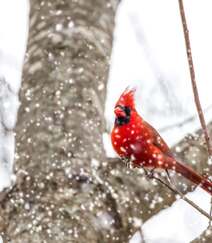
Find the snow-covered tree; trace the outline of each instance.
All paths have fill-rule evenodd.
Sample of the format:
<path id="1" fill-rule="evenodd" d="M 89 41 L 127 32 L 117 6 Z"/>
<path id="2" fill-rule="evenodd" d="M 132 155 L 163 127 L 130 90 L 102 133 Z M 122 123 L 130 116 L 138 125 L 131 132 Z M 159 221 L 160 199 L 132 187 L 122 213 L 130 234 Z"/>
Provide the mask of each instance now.
<path id="1" fill-rule="evenodd" d="M 152 181 L 145 177 L 143 170 L 131 170 L 125 167 L 121 160 L 117 158 L 108 158 L 103 143 L 103 136 L 108 133 L 104 116 L 107 83 L 113 37 L 114 19 L 119 0 L 30 0 L 30 13 L 29 36 L 20 95 L 20 106 L 16 130 L 16 141 L 15 168 L 16 180 L 10 188 L 0 193 L 0 230 L 5 242 L 20 243 L 88 242 L 95 243 L 127 242 L 140 227 L 144 223 L 154 215 L 172 204 L 176 199 L 176 195 L 156 181 Z M 205 172 L 210 173 L 203 138 L 188 137 L 172 149 L 176 155 L 185 162 L 190 163 L 194 153 L 196 162 L 192 167 L 201 172 L 204 165 Z M 187 192 L 191 187 L 186 180 L 186 187 L 181 177 L 174 177 L 181 191 Z M 8 93 L 7 77 L 3 77 L 1 83 Z M 1 113 L 3 102 L 0 106 L 0 118 L 6 115 Z M 109 89 L 116 88 L 116 84 L 110 84 Z M 5 96 L 6 92 L 2 92 L 0 98 Z M 2 147 L 3 153 L 7 151 Z M 4 123 L 2 125 L 7 129 Z"/>

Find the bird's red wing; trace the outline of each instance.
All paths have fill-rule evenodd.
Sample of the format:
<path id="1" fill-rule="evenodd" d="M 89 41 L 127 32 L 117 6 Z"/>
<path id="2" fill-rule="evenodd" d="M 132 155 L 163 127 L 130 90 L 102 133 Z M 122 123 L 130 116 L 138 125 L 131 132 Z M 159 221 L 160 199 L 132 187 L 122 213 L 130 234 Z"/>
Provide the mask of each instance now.
<path id="1" fill-rule="evenodd" d="M 144 121 L 143 120 L 144 125 L 149 128 L 149 129 L 152 133 L 153 144 L 158 148 L 166 155 L 170 157 L 173 157 L 173 155 L 170 149 L 166 143 L 154 127 L 151 126 L 148 122 Z"/>

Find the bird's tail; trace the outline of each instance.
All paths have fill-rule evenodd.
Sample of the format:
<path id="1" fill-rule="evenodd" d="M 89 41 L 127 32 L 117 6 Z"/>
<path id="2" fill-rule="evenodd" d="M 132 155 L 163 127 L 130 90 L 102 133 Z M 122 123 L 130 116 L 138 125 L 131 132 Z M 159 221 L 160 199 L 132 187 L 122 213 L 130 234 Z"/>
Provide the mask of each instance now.
<path id="1" fill-rule="evenodd" d="M 212 182 L 206 178 L 200 175 L 191 168 L 184 164 L 180 162 L 175 160 L 172 158 L 168 158 L 168 160 L 170 160 L 168 164 L 172 166 L 169 166 L 169 169 L 173 170 L 182 175 L 189 180 L 197 185 L 198 185 L 210 194 L 212 195 Z"/>

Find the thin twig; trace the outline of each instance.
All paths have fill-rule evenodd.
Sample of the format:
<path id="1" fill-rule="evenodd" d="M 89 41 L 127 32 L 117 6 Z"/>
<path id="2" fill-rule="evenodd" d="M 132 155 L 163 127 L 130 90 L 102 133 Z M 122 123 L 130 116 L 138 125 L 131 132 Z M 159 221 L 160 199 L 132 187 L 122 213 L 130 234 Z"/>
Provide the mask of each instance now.
<path id="1" fill-rule="evenodd" d="M 175 188 L 177 187 L 173 187 L 172 182 L 171 180 L 169 184 L 161 179 L 161 178 L 154 175 L 155 174 L 151 172 L 149 173 L 146 169 L 142 167 L 140 167 L 144 169 L 144 171 L 148 178 L 157 180 L 159 182 L 165 186 L 170 190 L 176 194 L 178 194 L 181 198 L 183 200 L 189 204 L 203 215 L 209 219 L 210 220 L 212 220 L 212 217 L 206 212 L 197 205 L 192 201 L 189 199 L 177 189 Z M 170 176 L 167 177 L 170 179 Z"/>
<path id="2" fill-rule="evenodd" d="M 145 243 L 143 232 L 141 227 L 139 227 L 139 231 L 142 243 Z"/>
<path id="3" fill-rule="evenodd" d="M 194 97 L 195 102 L 199 118 L 203 131 L 205 137 L 209 158 L 210 160 L 212 157 L 212 149 L 211 142 L 207 128 L 205 120 L 203 111 L 201 105 L 198 92 L 196 81 L 195 73 L 192 55 L 190 40 L 188 27 L 187 26 L 186 18 L 184 9 L 183 0 L 178 0 L 181 19 L 183 27 L 184 36 L 186 48 L 187 58 L 189 66 L 191 80 Z M 212 214 L 212 198 L 211 200 L 211 204 L 210 217 Z M 211 225 L 211 216 L 210 218 L 209 225 Z"/>

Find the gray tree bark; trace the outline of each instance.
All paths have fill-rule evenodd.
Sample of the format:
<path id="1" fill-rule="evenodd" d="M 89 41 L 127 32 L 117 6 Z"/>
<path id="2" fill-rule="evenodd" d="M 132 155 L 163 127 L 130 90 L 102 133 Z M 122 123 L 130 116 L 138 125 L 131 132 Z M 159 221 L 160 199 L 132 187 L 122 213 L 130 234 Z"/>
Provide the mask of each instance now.
<path id="1" fill-rule="evenodd" d="M 28 47 L 22 87 L 20 95 L 21 105 L 18 117 L 16 143 L 17 152 L 16 169 L 19 173 L 17 184 L 4 200 L 2 207 L 1 220 L 2 230 L 12 242 L 112 242 L 122 227 L 120 223 L 120 217 L 115 207 L 115 203 L 109 191 L 107 192 L 101 182 L 101 169 L 105 160 L 105 154 L 103 149 L 101 136 L 103 127 L 102 118 L 104 110 L 102 105 L 104 100 L 109 58 L 111 49 L 115 10 L 117 5 L 117 1 L 86 0 L 74 1 L 39 1 L 31 0 L 30 29 Z M 111 225 L 104 225 L 104 218 L 109 218 Z M 92 171 L 96 166 L 96 173 Z"/>
<path id="2" fill-rule="evenodd" d="M 140 170 L 127 170 L 120 161 L 106 158 L 102 140 L 102 133 L 105 129 L 104 122 L 104 103 L 106 91 L 106 86 L 112 42 L 112 36 L 114 24 L 114 17 L 118 1 L 114 0 L 65 0 L 61 1 L 57 0 L 44 1 L 38 0 L 31 0 L 30 32 L 22 85 L 20 96 L 21 103 L 16 131 L 16 165 L 15 169 L 17 176 L 16 184 L 1 197 L 0 224 L 0 229 L 6 241 L 17 243 L 64 242 L 100 242 L 126 242 L 140 225 L 139 219 L 145 220 L 169 205 L 175 200 L 175 196 L 166 188 L 145 178 Z"/>

